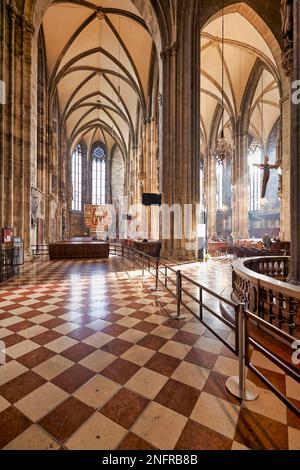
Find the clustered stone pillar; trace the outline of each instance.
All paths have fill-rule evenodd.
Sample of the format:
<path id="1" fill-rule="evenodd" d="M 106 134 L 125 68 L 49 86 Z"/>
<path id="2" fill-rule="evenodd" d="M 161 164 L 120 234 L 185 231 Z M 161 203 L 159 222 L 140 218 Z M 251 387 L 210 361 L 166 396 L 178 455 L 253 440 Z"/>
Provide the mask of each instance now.
<path id="1" fill-rule="evenodd" d="M 199 57 L 200 39 L 198 0 L 182 0 L 176 4 L 177 10 L 169 39 L 170 44 L 163 48 L 161 55 L 163 63 L 163 126 L 161 187 L 163 196 L 163 203 L 171 207 L 175 204 L 180 204 L 182 209 L 182 216 L 181 220 L 183 228 L 187 228 L 184 218 L 183 208 L 186 204 L 192 207 L 192 218 L 189 233 L 185 229 L 180 239 L 176 239 L 176 228 L 173 216 L 171 221 L 170 239 L 163 240 L 163 255 L 186 258 L 195 257 L 197 249 L 191 249 L 191 242 L 196 242 L 197 232 L 197 220 L 195 206 L 199 204 L 200 142 L 199 117 L 200 108 L 199 101 L 199 84 L 200 76 Z"/>
<path id="2" fill-rule="evenodd" d="M 33 28 L 20 11 L 7 1 L 1 1 L 1 47 L 0 52 L 1 74 L 0 79 L 5 85 L 5 96 L 1 97 L 0 112 L 0 227 L 14 227 L 14 234 L 24 237 L 25 249 L 29 249 L 30 243 L 30 188 L 31 154 L 30 131 L 31 91 L 30 87 L 31 73 L 31 51 L 33 32 Z"/>
<path id="3" fill-rule="evenodd" d="M 217 232 L 216 225 L 217 199 L 216 196 L 217 189 L 216 160 L 210 155 L 208 155 L 207 162 L 206 186 L 207 190 L 207 212 L 208 216 L 207 219 L 208 229 L 207 227 L 208 233 L 209 238 Z"/>
<path id="4" fill-rule="evenodd" d="M 145 119 L 143 126 L 143 160 L 140 177 L 143 183 L 143 191 L 149 193 L 159 193 L 157 169 L 157 150 L 158 146 L 157 125 L 156 119 L 153 115 L 153 117 Z M 150 207 L 146 208 L 147 214 L 147 232 L 146 236 L 151 239 L 160 237 L 156 228 L 158 220 L 158 214 L 156 209 Z"/>
<path id="5" fill-rule="evenodd" d="M 5 62 L 5 56 L 6 28 L 7 17 L 6 10 L 6 6 L 5 2 L 1 2 L 1 23 L 2 27 L 0 29 L 0 41 L 1 47 L 0 51 L 1 57 L 1 73 L 0 78 L 2 82 L 1 88 L 0 117 L 0 227 L 4 225 L 4 206 L 5 202 L 4 177 L 5 168 L 4 165 L 5 143 L 5 103 L 6 99 L 5 92 L 6 75 Z"/>
<path id="6" fill-rule="evenodd" d="M 282 143 L 281 148 L 281 156 L 280 160 L 282 173 L 280 180 L 281 185 L 280 192 L 281 199 L 280 210 L 280 239 L 286 241 L 290 241 L 291 237 L 290 232 L 290 221 L 291 217 L 290 212 L 290 156 L 291 152 L 290 148 L 291 140 L 290 136 L 291 132 L 290 125 L 290 107 L 291 109 L 290 101 L 289 84 L 282 88 L 286 91 L 281 101 L 281 112 L 282 116 L 281 123 L 282 123 L 281 128 Z M 287 81 L 286 77 L 283 78 Z"/>
<path id="7" fill-rule="evenodd" d="M 300 192 L 299 188 L 300 182 L 300 106 L 295 99 L 292 99 L 291 108 L 291 158 L 290 162 L 291 168 L 290 189 L 291 193 L 290 199 L 291 207 L 291 252 L 290 275 L 290 281 L 300 285 Z M 292 82 L 300 81 L 300 0 L 294 0 L 293 5 L 293 63 Z M 292 89 L 292 93 L 296 90 Z"/>
<path id="8" fill-rule="evenodd" d="M 248 238 L 249 234 L 248 229 L 248 172 L 247 165 L 248 137 L 247 133 L 239 133 L 239 131 L 235 137 L 235 151 L 232 168 L 233 173 L 232 177 L 233 185 L 233 219 L 232 223 L 233 227 L 233 233 L 235 237 Z"/>

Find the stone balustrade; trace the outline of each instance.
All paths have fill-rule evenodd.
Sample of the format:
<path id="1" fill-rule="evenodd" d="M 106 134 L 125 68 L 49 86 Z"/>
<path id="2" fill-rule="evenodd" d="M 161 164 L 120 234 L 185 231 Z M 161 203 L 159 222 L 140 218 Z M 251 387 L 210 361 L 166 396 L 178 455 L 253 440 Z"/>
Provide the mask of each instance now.
<path id="1" fill-rule="evenodd" d="M 245 259 L 240 259 L 232 263 L 232 279 L 233 295 L 235 299 L 246 304 L 247 309 L 253 313 L 295 336 L 299 337 L 300 329 L 300 288 L 290 283 L 286 282 L 289 270 L 290 257 L 284 256 L 276 256 L 272 257 L 260 257 Z"/>

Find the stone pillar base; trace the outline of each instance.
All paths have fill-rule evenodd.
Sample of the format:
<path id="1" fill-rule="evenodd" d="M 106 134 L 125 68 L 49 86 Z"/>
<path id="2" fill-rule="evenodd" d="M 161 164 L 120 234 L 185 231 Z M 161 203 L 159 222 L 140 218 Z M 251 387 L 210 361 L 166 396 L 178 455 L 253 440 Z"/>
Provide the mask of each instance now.
<path id="1" fill-rule="evenodd" d="M 166 250 L 162 249 L 161 256 L 162 259 L 174 259 L 180 261 L 198 261 L 197 254 L 195 251 L 188 250 L 182 249 Z"/>

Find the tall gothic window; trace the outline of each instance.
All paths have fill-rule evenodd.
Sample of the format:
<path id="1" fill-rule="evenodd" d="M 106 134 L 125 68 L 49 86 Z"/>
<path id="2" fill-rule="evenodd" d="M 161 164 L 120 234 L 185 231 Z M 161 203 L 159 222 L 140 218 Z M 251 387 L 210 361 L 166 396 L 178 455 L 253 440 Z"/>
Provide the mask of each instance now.
<path id="1" fill-rule="evenodd" d="M 82 153 L 81 146 L 78 144 L 73 152 L 72 157 L 72 183 L 73 189 L 72 210 L 75 211 L 82 211 Z"/>
<path id="2" fill-rule="evenodd" d="M 253 164 L 262 164 L 262 156 L 261 145 L 254 139 L 253 139 L 250 146 L 248 151 L 249 185 L 249 211 L 259 211 L 261 207 L 261 202 L 260 198 L 261 194 L 261 170 Z"/>
<path id="3" fill-rule="evenodd" d="M 106 156 L 105 147 L 100 142 L 93 147 L 92 154 L 92 204 L 98 205 L 101 204 L 105 204 L 105 184 Z"/>

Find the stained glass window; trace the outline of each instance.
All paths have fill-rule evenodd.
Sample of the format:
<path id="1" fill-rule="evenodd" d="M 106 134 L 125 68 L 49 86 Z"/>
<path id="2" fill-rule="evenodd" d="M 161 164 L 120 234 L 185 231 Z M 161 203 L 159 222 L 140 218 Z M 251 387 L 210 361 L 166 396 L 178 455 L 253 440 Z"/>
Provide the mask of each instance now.
<path id="1" fill-rule="evenodd" d="M 105 204 L 105 176 L 106 156 L 104 147 L 100 144 L 96 144 L 92 151 L 92 204 L 98 205 Z"/>

